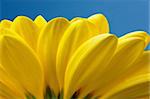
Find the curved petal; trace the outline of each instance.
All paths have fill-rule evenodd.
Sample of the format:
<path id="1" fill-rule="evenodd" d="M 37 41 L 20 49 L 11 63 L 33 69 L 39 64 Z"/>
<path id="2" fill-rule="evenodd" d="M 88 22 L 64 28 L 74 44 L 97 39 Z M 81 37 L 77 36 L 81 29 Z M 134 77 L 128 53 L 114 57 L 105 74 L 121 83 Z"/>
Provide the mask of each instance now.
<path id="1" fill-rule="evenodd" d="M 23 16 L 18 16 L 13 22 L 11 26 L 11 29 L 17 33 L 23 38 L 25 39 L 30 46 L 34 49 L 36 49 L 37 41 L 39 35 L 39 31 L 37 26 L 32 20 L 27 17 Z"/>
<path id="2" fill-rule="evenodd" d="M 12 21 L 8 20 L 4 19 L 6 20 L 2 20 L 0 23 L 0 27 L 6 28 L 10 28 L 12 23 Z"/>
<path id="3" fill-rule="evenodd" d="M 144 74 L 137 75 L 127 79 L 127 80 L 121 83 L 114 88 L 103 96 L 100 98 L 105 99 L 118 99 L 124 97 L 126 99 L 131 99 L 129 98 L 135 99 L 139 97 L 146 96 L 148 96 L 150 94 L 149 90 L 150 78 L 150 73 L 142 73 Z"/>
<path id="4" fill-rule="evenodd" d="M 110 34 L 104 34 L 102 35 L 96 36 L 92 38 L 87 41 L 82 45 L 79 47 L 70 60 L 68 64 L 68 65 L 65 76 L 65 84 L 64 97 L 67 99 L 68 99 L 72 96 L 74 92 L 78 90 L 84 86 L 87 85 L 87 82 L 90 83 L 90 80 L 95 76 L 95 72 L 97 76 L 100 70 L 98 69 L 100 68 L 104 68 L 108 61 L 110 61 L 111 58 L 115 50 L 117 44 L 117 40 L 116 37 Z"/>
<path id="5" fill-rule="evenodd" d="M 58 94 L 59 88 L 57 79 L 56 74 L 56 55 L 58 47 L 58 45 L 62 36 L 69 25 L 69 21 L 67 19 L 63 18 L 59 17 L 61 18 L 57 18 L 53 19 L 50 21 L 48 23 L 43 29 L 41 32 L 40 37 L 38 43 L 38 52 L 42 61 L 45 66 L 45 74 L 47 82 L 50 87 L 54 92 L 57 96 Z"/>
<path id="6" fill-rule="evenodd" d="M 92 37 L 99 34 L 97 28 L 96 30 L 94 25 L 95 24 L 93 24 L 87 20 L 79 20 L 75 22 L 70 25 L 63 36 L 61 40 L 58 48 L 57 57 L 57 63 L 56 68 L 57 74 L 59 81 L 60 87 L 62 90 L 64 83 L 64 76 L 67 64 L 70 58 L 75 51 L 83 42 Z"/>
<path id="7" fill-rule="evenodd" d="M 40 31 L 47 23 L 47 21 L 40 15 L 36 17 L 34 21 L 34 22 L 38 27 Z"/>
<path id="8" fill-rule="evenodd" d="M 111 61 L 108 65 L 106 69 L 103 70 L 103 72 L 99 78 L 101 78 L 101 80 L 96 82 L 99 83 L 94 85 L 98 90 L 97 91 L 99 95 L 103 94 L 109 87 L 112 88 L 109 86 L 113 86 L 113 84 L 116 80 L 117 79 L 121 78 L 124 73 L 128 71 L 128 70 L 133 67 L 132 66 L 138 58 L 142 55 L 144 48 L 145 45 L 144 40 L 138 37 L 132 37 L 134 38 L 129 38 L 125 40 L 122 40 L 118 42 L 118 46 L 116 51 Z M 110 81 L 111 83 L 111 84 L 109 83 Z M 97 94 L 96 92 L 95 94 Z"/>
<path id="9" fill-rule="evenodd" d="M 0 58 L 0 62 L 9 75 L 10 75 L 24 88 L 25 88 L 26 91 L 32 94 L 38 98 L 36 99 L 43 99 L 43 73 L 42 66 L 41 66 L 39 61 L 37 57 L 31 48 L 20 38 L 15 36 L 9 35 L 4 35 L 0 36 Z"/>
<path id="10" fill-rule="evenodd" d="M 119 38 L 121 40 L 122 40 L 134 37 L 139 37 L 144 39 L 145 41 L 145 46 L 147 46 L 150 42 L 150 35 L 147 33 L 143 31 L 134 31 L 136 32 L 132 32 L 125 35 L 124 36 Z"/>
<path id="11" fill-rule="evenodd" d="M 143 73 L 144 70 L 145 73 L 149 73 L 150 71 L 149 69 L 150 65 L 150 60 L 149 62 L 150 58 L 150 51 L 148 50 L 149 51 L 144 51 L 143 55 L 140 57 L 139 58 L 131 67 L 125 74 L 125 78 L 130 77 L 130 75 L 140 75 L 138 74 Z"/>
<path id="12" fill-rule="evenodd" d="M 150 56 L 150 51 L 145 51 L 141 57 L 132 65 L 130 69 L 129 69 L 123 74 L 118 78 L 110 84 L 106 86 L 104 91 L 106 91 L 103 93 L 109 94 L 116 91 L 114 90 L 119 87 L 117 87 L 117 86 L 123 83 L 132 77 L 132 78 L 138 76 L 136 75 L 141 75 L 150 73 L 149 69 L 150 65 L 150 60 L 149 62 Z M 95 91 L 95 96 L 100 96 L 102 95 L 101 92 L 97 91 L 96 93 Z M 105 97 L 105 94 L 104 95 Z M 126 95 L 127 97 L 127 94 Z"/>
<path id="13" fill-rule="evenodd" d="M 138 37 L 134 37 L 130 38 L 122 40 L 119 39 L 118 46 L 116 51 L 110 63 L 106 66 L 105 67 L 102 71 L 100 75 L 95 82 L 94 80 L 92 84 L 90 84 L 81 90 L 81 95 L 78 96 L 81 96 L 79 97 L 84 96 L 90 93 L 94 93 L 91 91 L 97 90 L 98 88 L 99 95 L 101 92 L 101 95 L 103 91 L 107 89 L 105 88 L 110 88 L 110 85 L 112 85 L 107 83 L 112 82 L 113 82 L 115 78 L 116 78 L 120 75 L 121 75 L 130 68 L 135 61 L 141 56 L 144 49 L 144 39 Z"/>
<path id="14" fill-rule="evenodd" d="M 76 21 L 85 19 L 87 18 L 76 17 L 74 18 L 69 22 L 71 23 L 76 22 Z"/>
<path id="15" fill-rule="evenodd" d="M 89 20 L 94 24 L 95 24 L 99 31 L 99 33 L 102 33 L 100 34 L 105 33 L 109 33 L 109 25 L 108 21 L 104 15 L 102 14 L 96 14 L 91 16 L 87 19 Z"/>

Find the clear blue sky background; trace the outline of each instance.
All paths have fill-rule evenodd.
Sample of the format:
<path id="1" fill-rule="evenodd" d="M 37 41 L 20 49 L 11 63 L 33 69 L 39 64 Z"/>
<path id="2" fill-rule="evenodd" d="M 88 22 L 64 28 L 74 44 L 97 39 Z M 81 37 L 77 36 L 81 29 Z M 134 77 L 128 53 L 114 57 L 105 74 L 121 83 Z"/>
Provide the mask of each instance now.
<path id="1" fill-rule="evenodd" d="M 83 17 L 87 17 L 93 14 L 98 13 L 103 13 L 108 19 L 110 24 L 111 32 L 112 33 L 116 34 L 117 36 L 121 36 L 129 32 L 137 30 L 143 30 L 149 32 L 149 12 L 148 8 L 149 6 L 149 2 L 150 0 L 0 0 L 1 1 L 0 6 L 1 11 L 0 12 L 0 19 L 8 19 L 13 20 L 16 16 L 21 15 L 25 15 L 31 17 L 32 19 L 36 17 L 38 14 L 42 15 L 48 20 L 55 17 L 60 16 L 62 16 L 70 19 L 77 16 Z"/>

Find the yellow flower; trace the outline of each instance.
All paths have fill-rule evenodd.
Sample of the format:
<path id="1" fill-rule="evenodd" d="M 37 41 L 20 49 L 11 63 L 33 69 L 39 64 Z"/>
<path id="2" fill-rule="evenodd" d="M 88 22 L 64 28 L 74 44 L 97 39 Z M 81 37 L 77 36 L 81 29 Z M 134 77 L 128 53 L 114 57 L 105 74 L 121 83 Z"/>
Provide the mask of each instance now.
<path id="1" fill-rule="evenodd" d="M 38 16 L 34 21 L 29 18 L 24 16 L 20 16 L 16 17 L 13 21 L 5 20 L 0 21 L 0 99 L 72 99 L 80 99 L 87 98 L 93 99 L 97 98 L 102 99 L 146 99 L 150 94 L 149 90 L 150 78 L 149 65 L 150 67 L 150 51 L 145 49 L 148 45 L 150 40 L 150 36 L 146 32 L 142 31 L 136 31 L 125 35 L 119 38 L 113 34 L 110 34 L 109 24 L 105 16 L 101 14 L 97 14 L 86 18 L 82 18 L 78 17 L 71 20 L 70 21 L 65 18 L 61 17 L 55 18 L 47 22 L 42 16 Z"/>

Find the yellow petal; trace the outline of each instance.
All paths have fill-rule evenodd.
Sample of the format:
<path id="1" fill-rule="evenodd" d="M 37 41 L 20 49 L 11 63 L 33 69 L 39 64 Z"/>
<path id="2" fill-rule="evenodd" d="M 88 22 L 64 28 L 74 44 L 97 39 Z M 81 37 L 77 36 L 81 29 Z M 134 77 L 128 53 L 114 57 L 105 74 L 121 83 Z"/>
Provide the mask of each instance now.
<path id="1" fill-rule="evenodd" d="M 87 85 L 87 81 L 89 83 L 92 78 L 100 72 L 99 68 L 104 68 L 107 63 L 108 62 L 109 62 L 115 50 L 117 44 L 117 40 L 116 37 L 110 34 L 104 34 L 102 35 L 96 36 L 92 38 L 87 41 L 82 45 L 79 47 L 70 60 L 68 64 L 65 76 L 65 84 L 64 97 L 67 99 L 68 99 L 72 96 L 74 92 L 78 90 L 84 86 Z M 104 65 L 101 65 L 102 64 Z"/>
<path id="2" fill-rule="evenodd" d="M 23 99 L 25 99 L 25 92 L 24 94 L 25 90 L 24 92 L 23 88 L 21 88 L 21 86 L 14 80 L 16 79 L 14 79 L 5 71 L 1 65 L 0 66 L 0 90 L 2 90 L 6 91 L 13 96 Z"/>
<path id="3" fill-rule="evenodd" d="M 144 40 L 138 37 L 133 37 L 135 38 L 129 38 L 125 40 L 121 40 L 121 41 L 119 40 L 117 49 L 111 61 L 108 65 L 106 69 L 104 69 L 102 75 L 98 78 L 101 78 L 101 80 L 96 82 L 98 83 L 94 85 L 98 90 L 99 95 L 100 95 L 110 87 L 111 88 L 110 86 L 113 86 L 113 84 L 116 80 L 117 79 L 121 78 L 123 74 L 129 70 L 137 59 L 142 55 L 144 48 L 144 44 L 145 46 Z M 109 83 L 110 81 L 111 83 L 111 84 Z"/>
<path id="4" fill-rule="evenodd" d="M 36 99 L 43 99 L 43 71 L 39 61 L 37 57 L 33 51 L 26 43 L 21 40 L 21 38 L 15 36 L 7 35 L 2 35 L 4 36 L 0 36 L 0 58 L 0 62 L 9 75 L 10 75 L 18 81 L 23 88 L 25 88 L 26 91 L 32 94 L 38 98 Z"/>
<path id="5" fill-rule="evenodd" d="M 145 44 L 144 39 L 142 39 L 138 37 L 132 37 L 134 38 L 129 38 L 125 40 L 121 41 L 123 40 L 119 40 L 117 49 L 115 54 L 114 54 L 113 58 L 109 64 L 110 67 L 113 68 L 115 67 L 116 68 L 115 70 L 116 72 L 116 69 L 121 69 L 123 67 L 124 67 L 123 69 L 125 69 L 131 66 L 142 54 L 144 50 L 144 46 Z M 117 61 L 120 60 L 119 62 Z M 121 56 L 121 60 L 120 58 Z"/>
<path id="6" fill-rule="evenodd" d="M 2 96 L 0 93 L 0 99 L 8 99 L 10 98 L 6 98 L 8 97 L 6 96 L 2 94 Z"/>
<path id="7" fill-rule="evenodd" d="M 74 18 L 69 22 L 71 23 L 76 22 L 76 21 L 85 19 L 86 18 L 76 17 Z"/>
<path id="8" fill-rule="evenodd" d="M 0 82 L 0 96 L 3 96 L 8 99 L 26 99 L 26 97 L 25 96 L 21 96 L 17 94 L 15 94 L 17 93 L 13 91 L 16 89 L 11 90 L 13 89 L 11 89 L 6 85 Z M 1 98 L 0 97 L 0 99 L 1 99 Z"/>
<path id="9" fill-rule="evenodd" d="M 7 99 L 14 99 L 18 97 L 19 99 L 20 97 L 14 95 L 12 91 L 6 86 L 4 84 L 0 83 L 0 96 L 2 96 L 6 98 Z M 25 99 L 24 97 L 23 99 Z M 0 99 L 1 99 L 1 98 L 0 97 Z"/>
<path id="10" fill-rule="evenodd" d="M 12 21 L 8 20 L 4 19 L 6 20 L 2 20 L 0 23 L 0 27 L 6 28 L 10 28 L 12 23 Z"/>
<path id="11" fill-rule="evenodd" d="M 122 40 L 134 37 L 139 37 L 144 39 L 145 41 L 146 46 L 145 44 L 146 47 L 148 45 L 150 41 L 150 37 L 149 34 L 143 31 L 137 31 L 129 33 L 124 36 L 119 38 L 121 40 Z"/>
<path id="12" fill-rule="evenodd" d="M 4 28 L 0 27 L 0 36 L 5 35 L 10 35 L 19 37 L 20 36 L 16 33 L 7 28 Z"/>
<path id="13" fill-rule="evenodd" d="M 150 68 L 150 60 L 149 62 L 150 58 L 150 51 L 148 50 L 149 51 L 144 51 L 143 55 L 130 67 L 133 67 L 129 69 L 131 70 L 128 70 L 125 77 L 127 78 L 128 77 L 131 75 L 141 75 L 139 74 L 144 72 L 145 73 L 150 73 L 149 66 Z"/>
<path id="14" fill-rule="evenodd" d="M 90 16 L 88 19 L 93 23 L 94 23 L 99 30 L 99 33 L 109 33 L 109 24 L 106 18 L 103 14 L 97 14 Z"/>
<path id="15" fill-rule="evenodd" d="M 67 19 L 63 18 L 59 17 L 61 18 L 57 18 L 53 19 L 50 21 L 48 23 L 43 29 L 40 35 L 40 37 L 38 43 L 38 52 L 44 65 L 45 65 L 45 73 L 47 82 L 50 87 L 54 92 L 57 96 L 58 94 L 59 88 L 58 81 L 56 75 L 56 55 L 58 47 L 58 45 L 62 36 L 69 25 L 69 21 Z"/>
<path id="16" fill-rule="evenodd" d="M 38 27 L 40 31 L 47 23 L 47 21 L 40 15 L 36 17 L 34 21 L 34 22 Z"/>
<path id="17" fill-rule="evenodd" d="M 105 94 L 105 95 L 100 98 L 105 99 L 118 99 L 123 97 L 125 99 L 138 99 L 138 97 L 144 96 L 148 96 L 150 94 L 149 90 L 150 78 L 150 73 L 145 73 L 147 74 L 137 75 L 135 76 L 130 78 L 118 85 L 109 92 Z"/>
<path id="18" fill-rule="evenodd" d="M 148 37 L 148 43 L 150 43 L 150 34 Z"/>
<path id="19" fill-rule="evenodd" d="M 121 90 L 119 86 L 125 82 L 129 79 L 138 76 L 136 75 L 141 75 L 150 73 L 149 69 L 150 65 L 150 60 L 149 62 L 150 56 L 150 51 L 145 51 L 141 57 L 139 58 L 137 62 L 132 65 L 134 66 L 130 66 L 132 67 L 122 75 L 121 76 L 121 77 L 116 80 L 115 79 L 115 83 L 112 82 L 107 88 L 105 87 L 106 90 L 105 91 L 106 94 L 111 94 L 109 93 L 114 94 L 116 91 L 118 93 L 121 92 L 121 94 L 124 94 L 120 91 L 118 92 L 116 90 L 116 89 L 119 90 Z M 136 90 L 137 93 L 137 91 L 141 93 L 140 90 L 143 90 L 142 89 L 142 88 L 139 90 Z M 130 94 L 128 93 L 129 94 L 128 96 L 126 92 L 126 97 L 130 97 Z M 128 82 L 131 83 L 133 82 Z M 139 95 L 141 94 L 136 94 Z M 133 90 L 132 88 L 131 90 Z M 130 92 L 129 90 L 128 92 Z M 133 93 L 132 91 L 131 93 Z M 126 87 L 126 84 L 125 85 Z M 143 88 L 144 90 L 144 87 Z"/>
<path id="20" fill-rule="evenodd" d="M 63 88 L 64 80 L 64 76 L 66 68 L 68 61 L 77 48 L 85 41 L 90 38 L 94 36 L 99 34 L 97 28 L 96 30 L 94 25 L 95 24 L 93 24 L 87 20 L 79 20 L 75 22 L 70 25 L 63 36 L 61 40 L 58 48 L 57 57 L 57 62 L 56 69 L 59 82 L 61 90 Z"/>
<path id="21" fill-rule="evenodd" d="M 37 26 L 32 20 L 27 17 L 23 16 L 18 16 L 13 22 L 11 26 L 11 29 L 17 33 L 23 38 L 27 41 L 27 42 L 32 48 L 36 49 L 37 41 L 39 33 L 38 27 Z"/>

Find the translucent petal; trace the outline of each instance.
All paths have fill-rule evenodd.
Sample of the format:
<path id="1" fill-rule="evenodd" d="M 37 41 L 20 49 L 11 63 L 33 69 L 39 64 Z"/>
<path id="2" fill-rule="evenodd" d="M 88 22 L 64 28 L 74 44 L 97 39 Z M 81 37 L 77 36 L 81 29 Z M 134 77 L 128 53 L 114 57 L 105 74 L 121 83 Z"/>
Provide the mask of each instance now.
<path id="1" fill-rule="evenodd" d="M 63 18 L 59 17 L 61 18 L 57 18 L 53 19 L 50 21 L 48 23 L 43 29 L 40 35 L 40 37 L 38 43 L 38 52 L 43 63 L 45 67 L 45 72 L 47 83 L 54 92 L 57 96 L 58 95 L 59 87 L 58 81 L 56 75 L 56 55 L 58 47 L 58 45 L 62 36 L 69 25 L 69 21 L 67 19 Z"/>
<path id="2" fill-rule="evenodd" d="M 7 35 L 2 35 L 4 36 L 0 36 L 0 62 L 9 75 L 10 75 L 18 81 L 23 88 L 25 88 L 26 91 L 32 94 L 38 98 L 36 99 L 42 99 L 43 97 L 43 70 L 37 57 L 32 49 L 20 38 L 15 36 Z"/>
<path id="3" fill-rule="evenodd" d="M 106 18 L 103 14 L 97 14 L 90 16 L 88 19 L 93 23 L 94 23 L 99 30 L 99 33 L 109 33 L 109 24 Z"/>
<path id="4" fill-rule="evenodd" d="M 61 40 L 58 48 L 57 57 L 57 63 L 56 68 L 57 74 L 59 81 L 60 86 L 61 90 L 63 88 L 64 80 L 64 76 L 67 64 L 70 58 L 75 51 L 83 42 L 92 37 L 99 34 L 97 28 L 96 30 L 94 25 L 95 24 L 93 24 L 87 20 L 79 20 L 75 22 L 70 25 L 63 36 Z"/>
<path id="5" fill-rule="evenodd" d="M 94 77 L 95 75 L 99 75 L 99 68 L 104 68 L 108 61 L 110 61 L 111 58 L 115 50 L 117 43 L 117 38 L 114 36 L 110 34 L 104 34 L 102 35 L 96 36 L 92 38 L 87 41 L 82 45 L 79 47 L 70 60 L 68 64 L 68 65 L 65 76 L 65 84 L 64 97 L 67 99 L 68 99 L 72 96 L 74 92 L 87 85 L 87 82 L 90 83 L 93 76 Z"/>
<path id="6" fill-rule="evenodd" d="M 25 39 L 30 46 L 34 49 L 36 49 L 37 41 L 39 34 L 38 26 L 30 19 L 28 17 L 22 16 L 18 16 L 13 22 L 11 26 L 11 29 L 17 33 L 23 38 Z"/>

